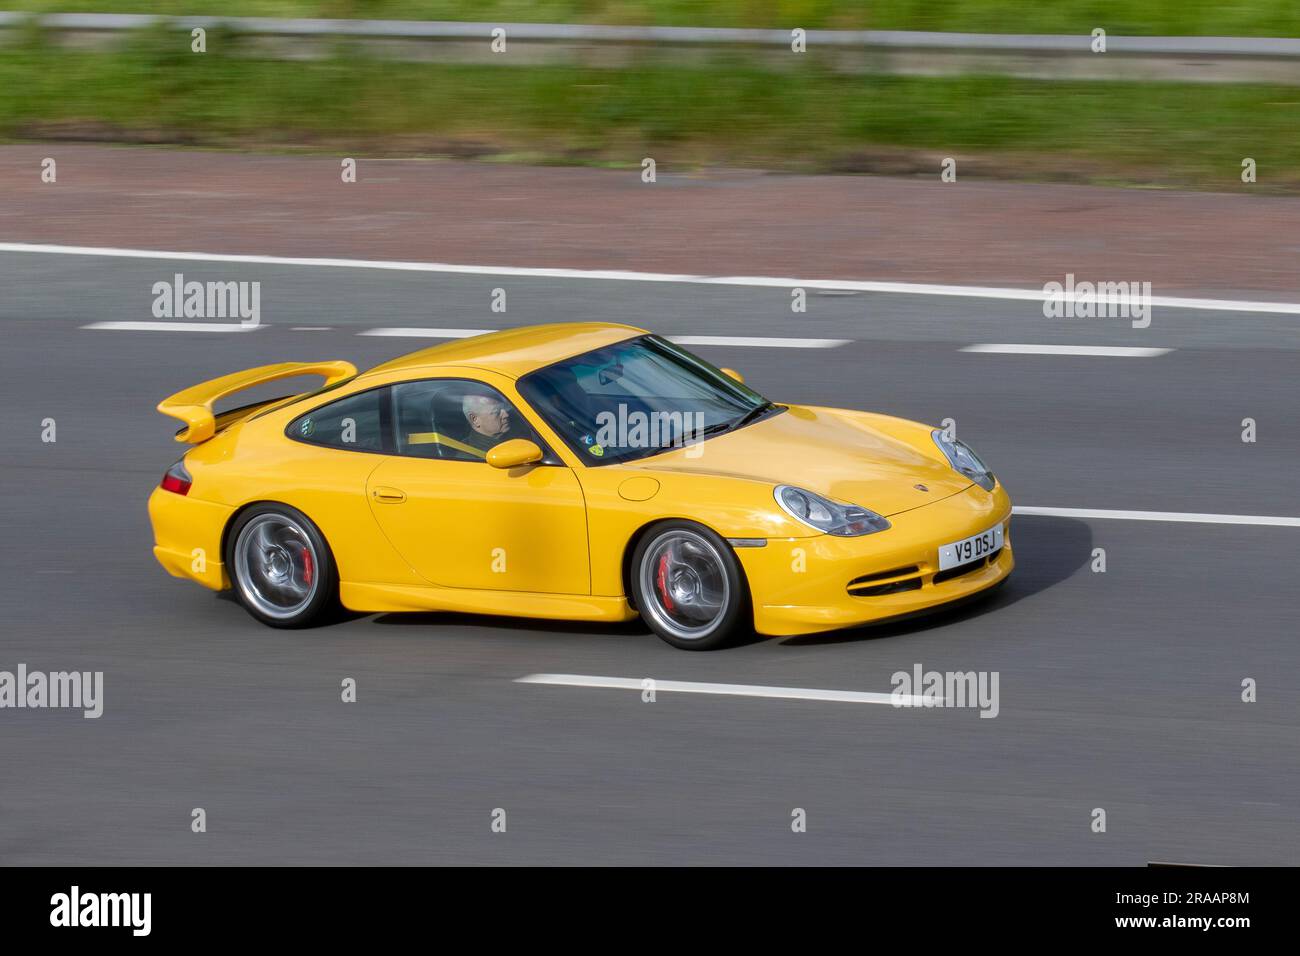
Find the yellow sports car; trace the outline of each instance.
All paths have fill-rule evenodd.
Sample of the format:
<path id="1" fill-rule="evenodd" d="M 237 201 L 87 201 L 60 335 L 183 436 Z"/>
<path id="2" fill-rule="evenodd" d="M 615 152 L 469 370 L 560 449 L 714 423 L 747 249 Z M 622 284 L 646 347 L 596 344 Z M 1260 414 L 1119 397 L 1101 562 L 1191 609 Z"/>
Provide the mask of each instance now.
<path id="1" fill-rule="evenodd" d="M 718 648 L 747 626 L 764 635 L 794 635 L 844 627 L 927 609 L 993 587 L 1011 573 L 1010 498 L 995 477 L 966 445 L 929 426 L 878 414 L 770 402 L 744 384 L 740 374 L 711 365 L 659 336 L 623 325 L 592 323 L 519 328 L 441 344 L 358 373 L 349 362 L 285 363 L 237 372 L 178 392 L 157 409 L 185 423 L 176 439 L 194 446 L 167 471 L 148 502 L 157 558 L 167 571 L 217 590 L 232 587 L 251 615 L 272 626 L 297 627 L 325 621 L 339 606 L 359 612 L 450 611 L 595 621 L 623 621 L 637 616 L 675 648 Z M 252 386 L 309 373 L 325 377 L 322 389 L 217 413 L 213 404 Z"/>

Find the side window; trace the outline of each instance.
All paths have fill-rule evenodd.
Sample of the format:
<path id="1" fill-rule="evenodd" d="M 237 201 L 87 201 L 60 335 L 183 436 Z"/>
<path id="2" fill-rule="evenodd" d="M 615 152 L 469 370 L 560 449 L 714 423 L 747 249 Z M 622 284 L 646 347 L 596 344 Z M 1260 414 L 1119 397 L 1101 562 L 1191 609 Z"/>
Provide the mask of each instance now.
<path id="1" fill-rule="evenodd" d="M 388 387 L 363 392 L 320 407 L 294 420 L 288 427 L 287 434 L 295 440 L 346 450 L 377 452 L 384 452 L 384 424 Z"/>
<path id="2" fill-rule="evenodd" d="M 489 450 L 498 443 L 521 437 L 536 442 L 543 450 L 546 464 L 558 462 L 516 408 L 500 392 L 482 383 L 461 379 L 432 379 L 399 384 L 392 387 L 393 414 L 397 439 L 397 453 L 405 456 L 483 462 Z"/>

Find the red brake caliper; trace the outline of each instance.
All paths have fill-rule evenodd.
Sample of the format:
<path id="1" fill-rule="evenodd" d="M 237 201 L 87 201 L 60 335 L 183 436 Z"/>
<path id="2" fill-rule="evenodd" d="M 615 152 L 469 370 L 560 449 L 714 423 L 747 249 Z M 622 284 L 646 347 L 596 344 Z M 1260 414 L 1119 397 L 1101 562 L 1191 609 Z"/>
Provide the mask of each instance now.
<path id="1" fill-rule="evenodd" d="M 659 561 L 656 578 L 656 583 L 663 603 L 666 609 L 672 613 L 675 609 L 675 605 L 668 593 L 666 578 L 669 559 L 669 555 L 666 551 L 661 557 Z"/>
<path id="2" fill-rule="evenodd" d="M 311 585 L 314 573 L 314 566 L 310 549 L 304 546 L 302 556 L 304 565 L 303 576 L 304 585 Z"/>

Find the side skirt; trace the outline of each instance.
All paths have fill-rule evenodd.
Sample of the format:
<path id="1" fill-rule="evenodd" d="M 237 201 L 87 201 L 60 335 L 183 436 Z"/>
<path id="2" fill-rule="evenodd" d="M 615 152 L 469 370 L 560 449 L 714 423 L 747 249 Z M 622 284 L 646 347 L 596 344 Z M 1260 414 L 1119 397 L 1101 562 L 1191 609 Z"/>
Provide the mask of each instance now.
<path id="1" fill-rule="evenodd" d="M 616 622 L 631 620 L 637 616 L 625 597 L 516 592 L 507 591 L 458 589 L 406 585 L 364 584 L 341 582 L 340 601 L 347 609 L 364 613 L 416 611 L 445 611 L 549 619 Z"/>

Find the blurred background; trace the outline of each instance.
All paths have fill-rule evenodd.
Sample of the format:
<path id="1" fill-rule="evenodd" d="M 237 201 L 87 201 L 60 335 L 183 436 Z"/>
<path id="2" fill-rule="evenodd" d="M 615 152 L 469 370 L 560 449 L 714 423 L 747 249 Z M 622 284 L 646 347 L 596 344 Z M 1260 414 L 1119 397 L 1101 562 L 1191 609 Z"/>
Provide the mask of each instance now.
<path id="1" fill-rule="evenodd" d="M 803 172 L 907 174 L 932 171 L 942 157 L 959 157 L 965 176 L 1238 190 L 1243 156 L 1268 170 L 1257 189 L 1290 191 L 1300 183 L 1300 45 L 1251 46 L 1248 39 L 1300 37 L 1300 6 L 1287 0 L 1063 0 L 1051 4 L 1010 0 L 708 0 L 9 0 L 0 38 L 0 136 L 12 140 L 65 140 L 328 151 L 364 147 L 367 155 L 444 156 L 539 164 L 636 166 L 647 154 L 679 168 L 712 164 Z M 346 25 L 311 34 L 267 25 L 207 25 L 206 52 L 196 56 L 176 25 L 38 21 L 23 14 L 94 14 L 467 21 L 481 25 L 459 35 L 403 37 L 400 25 L 379 36 L 349 36 Z M 490 27 L 530 23 L 768 30 L 765 37 L 532 35 L 507 29 L 505 51 L 492 51 Z M 932 31 L 1023 36 L 1009 46 L 967 41 L 817 35 L 816 31 Z M 804 54 L 792 53 L 790 30 L 813 31 Z M 1106 32 L 1106 52 L 1096 52 L 1095 30 Z M 1056 36 L 1056 42 L 1024 42 L 1024 35 Z M 1125 38 L 1170 38 L 1153 46 Z"/>

